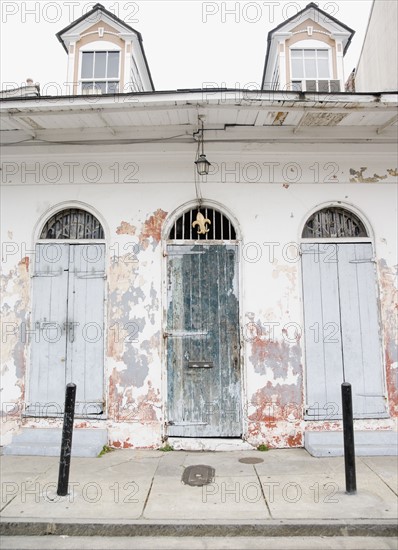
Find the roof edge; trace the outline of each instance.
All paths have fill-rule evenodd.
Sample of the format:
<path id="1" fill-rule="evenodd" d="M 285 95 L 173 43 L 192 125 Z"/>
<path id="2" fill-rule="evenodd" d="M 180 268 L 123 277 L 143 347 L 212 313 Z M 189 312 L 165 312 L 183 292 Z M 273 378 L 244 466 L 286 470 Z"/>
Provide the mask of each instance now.
<path id="1" fill-rule="evenodd" d="M 335 23 L 346 29 L 350 34 L 343 52 L 343 56 L 344 56 L 355 34 L 355 30 L 352 29 L 317 6 L 314 2 L 310 2 L 307 6 L 285 21 L 278 25 L 268 33 L 267 40 L 267 50 L 264 65 L 262 80 L 262 87 L 264 87 L 265 76 L 269 59 L 270 49 L 272 38 L 275 32 L 283 27 L 287 24 L 303 14 L 310 9 L 316 9 L 319 13 L 323 15 Z"/>
<path id="2" fill-rule="evenodd" d="M 33 101 L 37 104 L 39 102 L 48 102 L 54 105 L 54 99 L 64 100 L 77 99 L 84 99 L 87 103 L 87 107 L 98 108 L 100 103 L 93 100 L 108 99 L 116 97 L 127 98 L 155 96 L 161 97 L 166 95 L 181 96 L 189 94 L 193 95 L 198 93 L 202 94 L 204 103 L 212 98 L 210 97 L 215 94 L 235 94 L 235 98 L 231 98 L 231 101 L 236 101 L 236 97 L 239 93 L 242 101 L 250 101 L 253 94 L 255 101 L 264 100 L 280 101 L 282 107 L 282 102 L 295 100 L 300 101 L 308 100 L 313 102 L 314 96 L 318 97 L 320 101 L 324 101 L 330 103 L 333 97 L 342 98 L 346 101 L 352 98 L 356 98 L 364 96 L 369 96 L 373 97 L 375 102 L 379 102 L 382 96 L 398 96 L 398 91 L 352 92 L 335 92 L 331 94 L 327 94 L 320 92 L 303 92 L 280 90 L 250 90 L 238 88 L 198 88 L 194 89 L 135 92 L 116 94 L 88 95 L 41 96 L 35 96 L 4 98 L 0 99 L 0 103 L 15 102 L 29 102 Z M 264 98 L 259 97 L 259 94 L 264 94 Z M 226 104 L 228 98 L 223 97 Z"/>
<path id="3" fill-rule="evenodd" d="M 62 37 L 68 31 L 81 22 L 88 18 L 96 12 L 99 11 L 103 12 L 106 15 L 119 24 L 124 26 L 128 30 L 136 35 L 139 41 L 140 46 L 144 62 L 148 75 L 149 80 L 153 91 L 155 91 L 155 88 L 151 73 L 145 51 L 143 43 L 143 39 L 141 33 L 126 23 L 121 19 L 108 10 L 101 4 L 97 2 L 90 11 L 83 15 L 79 18 L 57 33 L 56 34 L 57 39 L 62 45 L 67 54 L 68 50 Z"/>
<path id="4" fill-rule="evenodd" d="M 92 9 L 71 23 L 66 27 L 60 31 L 56 33 L 56 36 L 63 45 L 65 50 L 67 51 L 66 47 L 61 36 L 70 30 L 81 22 L 90 17 L 98 11 L 102 12 L 113 20 L 119 24 L 124 26 L 128 30 L 136 34 L 142 42 L 142 37 L 139 31 L 138 31 L 126 23 L 110 11 L 105 8 L 102 4 L 98 3 L 93 6 Z"/>

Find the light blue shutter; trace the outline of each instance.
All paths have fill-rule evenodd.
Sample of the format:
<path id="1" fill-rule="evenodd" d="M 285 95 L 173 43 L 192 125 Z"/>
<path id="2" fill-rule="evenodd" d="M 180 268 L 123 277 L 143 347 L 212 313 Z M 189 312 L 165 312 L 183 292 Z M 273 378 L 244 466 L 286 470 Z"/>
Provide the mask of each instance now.
<path id="1" fill-rule="evenodd" d="M 339 267 L 340 299 L 343 345 L 345 380 L 352 384 L 354 416 L 358 418 L 379 416 L 385 414 L 384 383 L 382 373 L 381 345 L 378 314 L 375 263 L 372 257 L 372 245 L 369 243 L 341 244 L 338 249 L 339 259 Z"/>
<path id="2" fill-rule="evenodd" d="M 308 418 L 341 418 L 341 383 L 345 381 L 351 383 L 353 394 L 353 409 L 355 418 L 376 417 L 386 416 L 379 319 L 377 303 L 376 270 L 372 255 L 372 245 L 368 243 L 313 243 L 302 245 L 302 262 L 305 332 L 307 411 Z"/>
<path id="3" fill-rule="evenodd" d="M 49 414 L 62 414 L 65 388 L 66 345 L 65 326 L 67 319 L 67 302 L 69 247 L 67 244 L 52 243 L 52 244 L 37 244 L 33 282 L 33 300 L 32 323 L 30 329 L 35 332 L 28 337 L 31 344 L 29 387 L 29 401 L 26 413 L 45 416 Z"/>
<path id="4" fill-rule="evenodd" d="M 340 409 L 340 386 L 343 381 L 343 374 L 338 287 L 338 268 L 336 250 L 329 244 L 314 244 L 302 244 L 303 291 L 304 295 L 304 324 L 306 359 L 307 401 L 307 415 L 316 418 L 332 418 L 337 416 Z"/>
<path id="5" fill-rule="evenodd" d="M 71 245 L 71 250 L 69 270 L 68 309 L 67 359 L 67 381 L 77 384 L 76 411 L 88 415 L 101 413 L 103 409 L 104 319 L 104 288 L 105 266 L 105 245 L 98 244 L 82 245 Z"/>

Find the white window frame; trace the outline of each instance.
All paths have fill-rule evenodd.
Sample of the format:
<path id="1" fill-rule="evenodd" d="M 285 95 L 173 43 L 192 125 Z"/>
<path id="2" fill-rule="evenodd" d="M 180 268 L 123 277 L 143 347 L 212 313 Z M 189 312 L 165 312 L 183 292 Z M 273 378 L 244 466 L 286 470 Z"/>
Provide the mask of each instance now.
<path id="1" fill-rule="evenodd" d="M 121 48 L 115 45 L 114 43 L 106 41 L 96 41 L 87 44 L 79 50 L 79 65 L 78 69 L 79 87 L 79 93 L 83 95 L 83 82 L 104 82 L 108 85 L 108 82 L 118 82 L 118 92 L 120 91 L 122 86 L 121 77 L 122 52 Z M 88 53 L 91 52 L 119 52 L 119 59 L 118 76 L 110 78 L 82 78 L 82 67 L 83 53 Z"/>
<path id="2" fill-rule="evenodd" d="M 280 74 L 279 59 L 277 59 L 274 69 L 272 77 L 271 88 L 274 90 L 279 90 L 280 88 Z"/>
<path id="3" fill-rule="evenodd" d="M 294 89 L 293 83 L 300 82 L 302 91 L 303 91 L 303 84 L 307 81 L 322 81 L 326 80 L 329 82 L 335 80 L 340 80 L 333 76 L 333 60 L 332 49 L 329 45 L 324 42 L 319 41 L 315 40 L 303 40 L 296 43 L 289 48 L 289 56 L 290 78 L 290 86 L 293 91 Z M 323 77 L 323 78 L 318 77 L 318 65 L 316 64 L 317 77 L 308 78 L 304 76 L 301 78 L 293 78 L 292 59 L 292 50 L 323 50 L 328 52 L 328 59 L 329 77 L 327 78 Z M 305 66 L 303 63 L 304 75 L 305 75 Z"/>

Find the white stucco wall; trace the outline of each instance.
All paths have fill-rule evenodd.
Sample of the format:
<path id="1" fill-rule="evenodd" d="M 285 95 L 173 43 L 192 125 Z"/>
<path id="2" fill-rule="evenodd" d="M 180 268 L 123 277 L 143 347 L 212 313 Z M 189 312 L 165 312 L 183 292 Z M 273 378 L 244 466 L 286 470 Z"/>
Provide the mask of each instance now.
<path id="1" fill-rule="evenodd" d="M 357 92 L 398 91 L 398 74 L 397 70 L 398 64 L 398 44 L 397 39 L 398 3 L 390 0 L 376 0 L 373 5 L 363 47 L 356 71 L 356 76 L 355 83 Z"/>
<path id="2" fill-rule="evenodd" d="M 153 447 L 160 445 L 164 429 L 167 373 L 164 348 L 166 269 L 163 234 L 165 220 L 185 203 L 194 204 L 193 154 L 178 150 L 132 153 L 128 146 L 108 146 L 106 153 L 94 148 L 64 149 L 61 155 L 56 147 L 24 158 L 22 162 L 12 155 L 3 159 L 2 218 L 3 252 L 3 358 L 2 362 L 3 442 L 8 444 L 12 433 L 22 425 L 59 425 L 59 420 L 20 419 L 29 383 L 29 345 L 21 341 L 19 331 L 12 335 L 6 333 L 10 324 L 29 323 L 32 308 L 31 285 L 35 235 L 51 210 L 58 205 L 89 207 L 97 213 L 105 228 L 107 249 L 107 327 L 121 319 L 144 319 L 137 343 L 113 342 L 108 329 L 105 356 L 105 379 L 108 419 L 94 422 L 82 419 L 76 421 L 77 426 L 107 426 L 110 444 L 117 446 Z M 259 145 L 249 151 L 235 145 L 233 151 L 214 147 L 206 151 L 212 163 L 212 173 L 202 185 L 203 197 L 234 215 L 242 238 L 240 261 L 241 291 L 240 309 L 242 343 L 244 436 L 255 445 L 262 442 L 278 447 L 302 445 L 303 431 L 311 425 L 301 417 L 305 399 L 305 357 L 301 337 L 294 345 L 285 340 L 283 329 L 287 323 L 303 324 L 300 259 L 297 250 L 304 221 L 316 207 L 334 203 L 353 208 L 370 225 L 379 268 L 381 308 L 386 333 L 384 338 L 390 340 L 394 268 L 397 264 L 397 235 L 396 212 L 397 196 L 395 154 L 389 145 L 338 145 L 290 144 L 272 148 Z M 276 323 L 273 356 L 288 357 L 284 370 L 270 361 L 260 368 L 264 355 L 262 348 L 268 341 L 262 327 L 269 321 Z M 262 416 L 266 399 L 278 404 L 295 403 L 298 409 L 288 418 L 276 415 L 272 421 Z M 391 364 L 386 376 L 389 387 L 390 410 L 397 414 L 396 364 Z M 139 246 L 138 262 L 132 265 L 124 261 L 131 243 Z M 392 427 L 393 420 L 358 421 L 364 427 Z M 259 327 L 261 338 L 252 338 L 253 323 Z M 115 180 L 116 166 L 119 170 L 119 183 Z M 76 163 L 71 177 L 70 162 Z M 339 424 L 322 424 L 330 428 Z"/>

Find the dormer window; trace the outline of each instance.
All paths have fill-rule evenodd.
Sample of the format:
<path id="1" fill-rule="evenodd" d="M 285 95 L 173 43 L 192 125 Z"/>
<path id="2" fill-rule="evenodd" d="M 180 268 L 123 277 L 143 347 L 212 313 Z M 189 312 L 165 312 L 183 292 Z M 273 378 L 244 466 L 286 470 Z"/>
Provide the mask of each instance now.
<path id="1" fill-rule="evenodd" d="M 73 94 L 117 94 L 126 91 L 155 91 L 145 54 L 141 34 L 100 4 L 96 3 L 91 10 L 59 32 L 57 36 L 68 55 L 68 64 L 67 83 L 73 83 Z M 131 84 L 129 81 L 131 74 Z"/>
<path id="2" fill-rule="evenodd" d="M 327 49 L 292 49 L 291 54 L 292 80 L 313 79 L 325 79 L 330 78 L 329 61 L 329 53 Z"/>
<path id="3" fill-rule="evenodd" d="M 330 57 L 330 51 L 325 48 L 310 48 L 306 49 L 290 49 L 291 65 L 291 74 L 292 90 L 297 91 L 322 92 L 336 92 L 340 91 L 340 83 L 337 79 L 332 80 L 331 62 Z"/>
<path id="4" fill-rule="evenodd" d="M 120 51 L 82 51 L 81 72 L 81 85 L 83 93 L 117 93 L 119 90 L 120 74 Z"/>
<path id="5" fill-rule="evenodd" d="M 343 58 L 354 34 L 354 31 L 319 8 L 315 3 L 311 2 L 305 8 L 270 31 L 268 35 L 268 44 L 263 75 L 262 88 L 311 92 L 333 93 L 341 91 L 344 81 L 344 71 Z"/>

